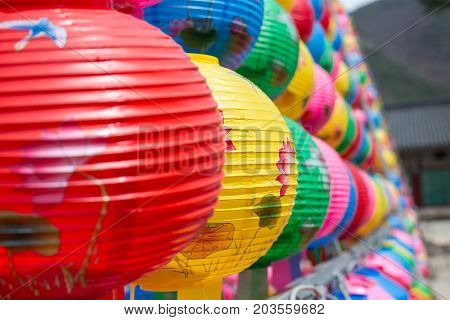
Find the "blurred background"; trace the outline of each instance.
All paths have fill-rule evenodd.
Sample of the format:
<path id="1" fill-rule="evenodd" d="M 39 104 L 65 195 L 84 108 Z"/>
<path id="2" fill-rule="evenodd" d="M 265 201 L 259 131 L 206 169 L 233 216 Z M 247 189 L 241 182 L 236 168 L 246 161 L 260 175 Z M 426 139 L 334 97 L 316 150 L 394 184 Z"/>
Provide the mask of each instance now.
<path id="1" fill-rule="evenodd" d="M 446 297 L 450 299 L 450 218 L 450 65 L 447 60 L 450 55 L 450 1 L 446 0 L 341 0 L 352 13 L 355 26 L 360 35 L 362 49 L 368 57 L 367 60 L 374 73 L 385 107 L 384 111 L 389 127 L 400 153 L 402 163 L 410 179 L 417 205 L 420 209 L 421 227 L 429 250 L 432 273 L 432 287 Z"/>

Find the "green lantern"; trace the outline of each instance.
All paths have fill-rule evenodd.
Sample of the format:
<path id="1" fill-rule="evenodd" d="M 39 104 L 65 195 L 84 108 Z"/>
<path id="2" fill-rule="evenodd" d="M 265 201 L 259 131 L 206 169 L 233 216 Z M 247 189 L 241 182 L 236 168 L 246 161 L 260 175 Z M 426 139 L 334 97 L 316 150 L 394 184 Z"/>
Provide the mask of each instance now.
<path id="1" fill-rule="evenodd" d="M 260 258 L 254 266 L 259 267 L 267 266 L 271 263 L 288 257 L 298 252 L 307 246 L 314 237 L 322 225 L 327 212 L 330 198 L 330 184 L 326 164 L 318 147 L 317 147 L 310 134 L 296 122 L 286 117 L 284 117 L 293 137 L 295 146 L 298 165 L 298 181 L 297 194 L 291 218 L 278 239 L 264 257 Z"/>
<path id="2" fill-rule="evenodd" d="M 357 125 L 355 117 L 354 117 L 350 107 L 347 103 L 346 106 L 348 114 L 348 119 L 347 130 L 341 143 L 336 148 L 337 152 L 341 154 L 345 152 L 350 146 L 356 137 L 357 131 L 356 125 L 357 127 Z"/>
<path id="3" fill-rule="evenodd" d="M 299 53 L 299 39 L 296 27 L 288 13 L 274 0 L 265 0 L 264 16 L 263 23 L 260 35 L 252 51 L 242 66 L 236 71 L 260 87 L 271 99 L 276 99 L 286 89 L 293 77 L 297 68 Z"/>

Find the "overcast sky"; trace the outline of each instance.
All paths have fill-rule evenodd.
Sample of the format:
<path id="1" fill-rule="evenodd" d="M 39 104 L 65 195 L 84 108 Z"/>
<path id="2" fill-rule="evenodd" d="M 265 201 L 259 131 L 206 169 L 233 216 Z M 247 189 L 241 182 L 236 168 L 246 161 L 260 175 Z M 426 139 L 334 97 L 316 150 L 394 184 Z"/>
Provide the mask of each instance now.
<path id="1" fill-rule="evenodd" d="M 340 0 L 343 5 L 348 9 L 346 10 L 352 11 L 357 9 L 363 6 L 372 2 L 376 1 L 378 0 Z"/>

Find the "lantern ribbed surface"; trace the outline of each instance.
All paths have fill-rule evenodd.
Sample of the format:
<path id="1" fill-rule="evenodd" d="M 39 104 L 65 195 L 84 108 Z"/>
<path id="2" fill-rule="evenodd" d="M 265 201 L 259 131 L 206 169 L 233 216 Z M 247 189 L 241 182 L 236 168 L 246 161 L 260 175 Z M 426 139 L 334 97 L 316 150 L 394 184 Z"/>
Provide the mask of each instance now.
<path id="1" fill-rule="evenodd" d="M 349 148 L 353 143 L 356 138 L 357 128 L 357 124 L 351 108 L 347 103 L 346 107 L 348 118 L 347 128 L 343 139 L 340 144 L 336 147 L 336 149 L 340 155 L 344 154 Z"/>
<path id="2" fill-rule="evenodd" d="M 291 131 L 295 144 L 298 167 L 298 180 L 297 195 L 290 220 L 280 236 L 269 251 L 257 263 L 258 266 L 266 266 L 273 262 L 286 258 L 306 247 L 319 230 L 323 223 L 327 212 L 330 196 L 330 184 L 326 164 L 320 151 L 313 140 L 310 134 L 297 123 L 289 118 L 285 118 L 287 124 Z"/>
<path id="3" fill-rule="evenodd" d="M 333 64 L 333 54 L 334 52 L 332 47 L 328 40 L 327 41 L 326 35 L 320 23 L 316 22 L 314 24 L 312 32 L 307 42 L 306 41 L 307 46 L 310 51 L 314 61 L 327 71 L 329 74 L 332 70 Z"/>
<path id="4" fill-rule="evenodd" d="M 303 41 L 307 41 L 312 33 L 314 21 L 314 12 L 309 0 L 296 0 L 292 9 L 291 14 L 293 20 L 297 28 L 300 37 Z"/>
<path id="5" fill-rule="evenodd" d="M 353 159 L 363 142 L 363 134 L 364 130 L 363 125 L 359 122 L 357 118 L 355 116 L 355 130 L 353 139 L 350 142 L 350 144 L 346 150 L 340 153 L 342 157 L 349 160 Z M 353 115 L 355 115 L 355 113 L 353 109 L 352 110 Z"/>
<path id="6" fill-rule="evenodd" d="M 215 102 L 201 74 L 177 44 L 157 29 L 132 17 L 110 10 L 53 9 L 37 10 L 28 6 L 28 10 L 11 13 L 0 12 L 0 76 L 2 82 L 0 93 L 0 295 L 4 298 L 94 298 L 102 296 L 165 264 L 191 241 L 212 214 L 220 189 L 224 151 L 222 121 Z M 46 31 L 42 37 L 26 37 L 35 28 Z"/>
<path id="7" fill-rule="evenodd" d="M 368 130 L 365 128 L 363 128 L 362 133 L 362 139 L 361 143 L 358 147 L 355 154 L 352 159 L 353 163 L 360 166 L 360 165 L 366 161 L 370 155 L 372 148 L 371 141 Z"/>
<path id="8" fill-rule="evenodd" d="M 274 0 L 264 0 L 264 17 L 260 35 L 251 53 L 237 72 L 250 80 L 265 92 L 271 99 L 275 99 L 281 95 L 283 91 L 287 88 L 293 77 L 297 68 L 299 53 L 299 40 L 297 31 L 289 14 Z"/>
<path id="9" fill-rule="evenodd" d="M 174 290 L 199 286 L 203 283 L 241 272 L 249 267 L 268 251 L 278 237 L 289 220 L 296 196 L 297 182 L 297 167 L 294 149 L 294 142 L 288 127 L 276 107 L 267 96 L 252 83 L 230 70 L 221 67 L 208 57 L 193 55 L 194 60 L 207 80 L 220 109 L 223 113 L 227 145 L 225 175 L 218 205 L 206 227 L 194 241 L 167 265 L 159 270 L 137 281 L 144 289 L 161 290 Z"/>
<path id="10" fill-rule="evenodd" d="M 341 235 L 345 233 L 346 229 L 350 224 L 355 216 L 356 208 L 358 203 L 357 192 L 355 182 L 348 168 L 347 167 L 347 172 L 350 184 L 350 190 L 347 207 L 344 214 L 338 224 L 334 227 L 333 231 L 324 237 L 321 238 L 314 241 L 313 246 L 317 247 L 324 246 L 338 239 Z"/>
<path id="11" fill-rule="evenodd" d="M 370 170 L 376 167 L 376 159 L 378 154 L 377 149 L 376 141 L 374 135 L 371 130 L 370 132 L 369 130 L 369 153 L 367 157 L 363 160 L 359 166 L 363 169 L 366 170 Z"/>
<path id="12" fill-rule="evenodd" d="M 375 190 L 375 208 L 373 213 L 368 222 L 360 227 L 357 231 L 356 234 L 363 237 L 367 236 L 377 229 L 382 223 L 385 219 L 388 213 L 388 202 L 387 195 L 385 191 L 378 178 L 372 178 L 372 182 Z"/>
<path id="13" fill-rule="evenodd" d="M 333 149 L 320 139 L 314 137 L 314 141 L 319 148 L 325 160 L 330 180 L 330 201 L 324 223 L 311 244 L 310 247 L 315 247 L 322 244 L 322 238 L 326 238 L 341 222 L 346 212 L 350 200 L 351 184 L 347 170 L 343 161 L 337 153 Z"/>
<path id="14" fill-rule="evenodd" d="M 282 114 L 294 120 L 298 120 L 305 111 L 305 107 L 314 88 L 314 62 L 309 51 L 304 43 L 300 41 L 300 54 L 297 69 L 294 76 L 287 89 L 283 92 L 281 96 L 276 99 L 275 102 Z"/>
<path id="15" fill-rule="evenodd" d="M 57 8 L 74 8 L 105 9 L 110 9 L 112 6 L 110 0 L 2 0 L 0 3 L 0 9 L 10 11 L 14 11 L 17 9 L 30 9 Z"/>
<path id="16" fill-rule="evenodd" d="M 211 55 L 218 57 L 222 65 L 228 68 L 236 69 L 244 62 L 258 38 L 263 20 L 264 4 L 262 0 L 235 0 L 231 1 L 223 0 L 173 0 L 157 1 L 152 4 L 148 4 L 148 0 L 139 0 L 143 8 L 145 20 L 151 24 L 158 27 L 164 32 L 169 35 L 189 53 L 199 53 Z"/>
<path id="17" fill-rule="evenodd" d="M 375 191 L 369 175 L 349 162 L 345 162 L 350 171 L 355 182 L 356 189 L 358 202 L 356 208 L 355 215 L 351 223 L 347 228 L 345 232 L 342 234 L 342 238 L 351 238 L 355 236 L 355 232 L 362 226 L 366 224 L 370 219 L 374 211 L 375 207 Z"/>
<path id="18" fill-rule="evenodd" d="M 343 140 L 347 130 L 348 120 L 348 111 L 344 100 L 338 92 L 336 92 L 336 98 L 334 107 L 330 118 L 320 130 L 318 131 L 317 136 L 326 142 L 335 149 Z"/>
<path id="19" fill-rule="evenodd" d="M 329 119 L 332 115 L 336 97 L 333 83 L 329 75 L 319 66 L 315 64 L 314 73 L 315 78 L 313 91 L 305 107 L 305 111 L 302 115 L 300 121 L 301 123 L 309 132 L 314 134 L 318 132 Z"/>

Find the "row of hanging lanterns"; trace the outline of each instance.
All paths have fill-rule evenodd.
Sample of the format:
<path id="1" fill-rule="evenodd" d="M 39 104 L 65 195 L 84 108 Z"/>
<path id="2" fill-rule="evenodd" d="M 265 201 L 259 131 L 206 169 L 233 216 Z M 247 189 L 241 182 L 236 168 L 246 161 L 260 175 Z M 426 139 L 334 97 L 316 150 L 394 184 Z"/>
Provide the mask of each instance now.
<path id="1" fill-rule="evenodd" d="M 400 174 L 392 142 L 383 123 L 373 84 L 364 66 L 347 76 L 359 53 L 351 26 L 339 10 L 337 18 L 323 1 L 228 0 L 114 1 L 115 12 L 108 0 L 56 1 L 5 0 L 0 6 L 1 61 L 4 97 L 0 98 L 1 126 L 0 207 L 0 298 L 100 298 L 129 283 L 149 291 L 177 291 L 179 298 L 221 298 L 223 279 L 251 268 L 263 268 L 306 250 L 323 247 L 337 240 L 369 235 L 384 222 L 389 214 L 401 209 L 407 190 L 378 174 L 367 175 L 361 168 L 380 172 L 384 162 L 397 178 Z M 373 115 L 381 119 L 374 134 L 361 102 L 371 84 Z M 352 59 L 348 59 L 343 50 L 344 45 L 352 47 Z"/>

